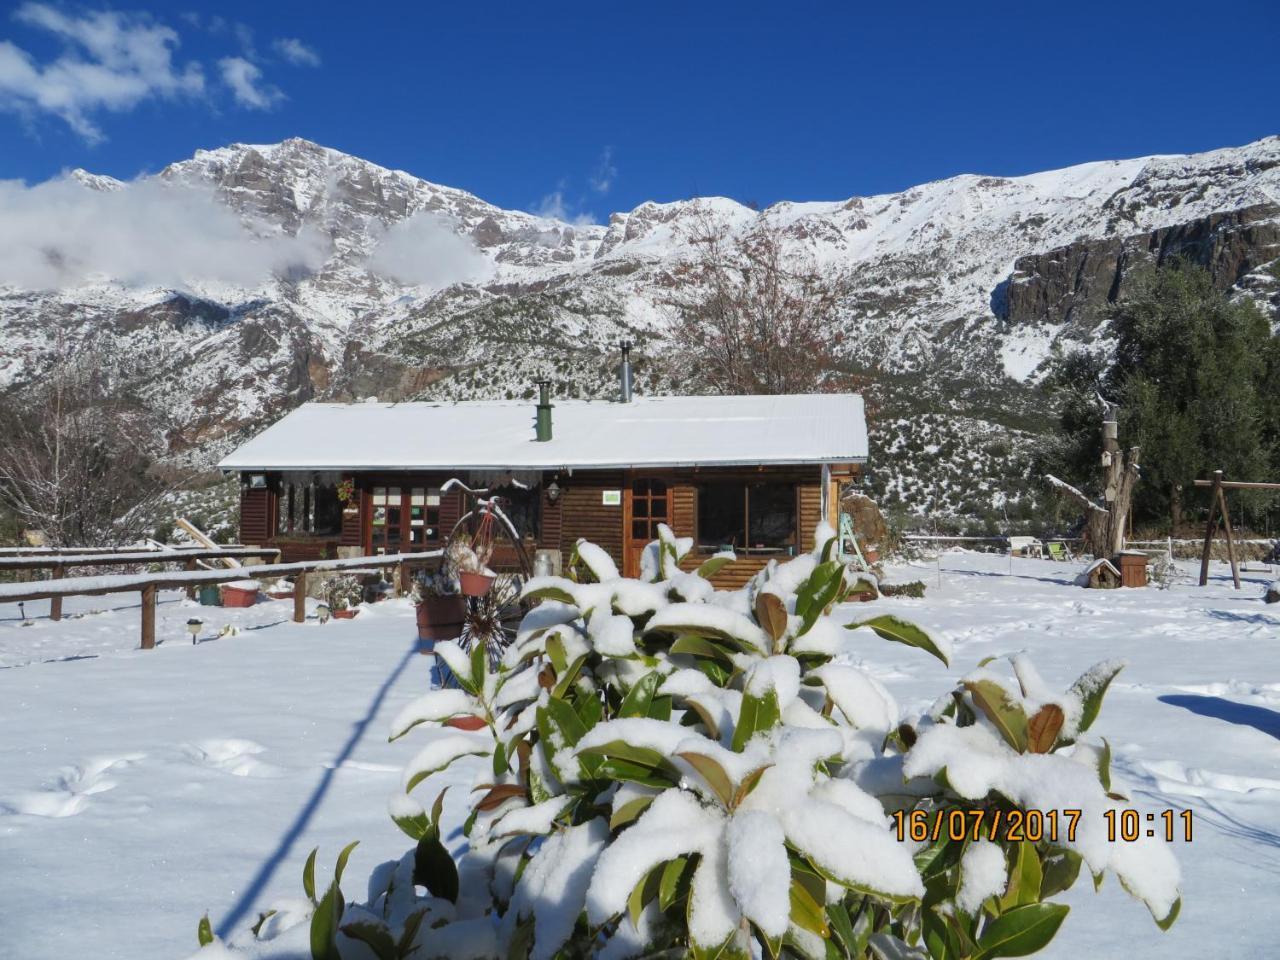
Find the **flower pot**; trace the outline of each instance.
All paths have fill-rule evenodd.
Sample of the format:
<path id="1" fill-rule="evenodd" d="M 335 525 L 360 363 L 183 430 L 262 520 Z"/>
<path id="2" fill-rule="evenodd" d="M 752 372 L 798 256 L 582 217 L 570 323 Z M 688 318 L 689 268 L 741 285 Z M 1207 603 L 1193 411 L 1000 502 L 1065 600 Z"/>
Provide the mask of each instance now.
<path id="1" fill-rule="evenodd" d="M 233 608 L 246 608 L 255 605 L 259 591 L 259 585 L 251 581 L 238 581 L 234 583 L 223 584 L 221 588 L 221 596 L 222 606 Z"/>
<path id="2" fill-rule="evenodd" d="M 866 563 L 880 563 L 880 551 L 875 547 L 868 547 L 862 551 L 862 558 L 868 562 Z"/>
<path id="3" fill-rule="evenodd" d="M 471 715 L 460 715 L 448 719 L 444 725 L 466 731 L 478 731 L 486 728 L 487 724 L 483 718 Z"/>
<path id="4" fill-rule="evenodd" d="M 481 597 L 487 595 L 496 579 L 496 575 L 466 571 L 458 574 L 462 595 L 474 597 Z"/>
<path id="5" fill-rule="evenodd" d="M 428 595 L 417 605 L 416 612 L 418 635 L 420 639 L 426 641 L 455 639 L 461 632 L 465 610 L 465 600 L 460 596 L 432 596 Z"/>
<path id="6" fill-rule="evenodd" d="M 348 609 L 336 609 L 331 611 L 332 617 L 339 619 L 354 619 L 358 612 L 357 609 L 346 608 Z"/>

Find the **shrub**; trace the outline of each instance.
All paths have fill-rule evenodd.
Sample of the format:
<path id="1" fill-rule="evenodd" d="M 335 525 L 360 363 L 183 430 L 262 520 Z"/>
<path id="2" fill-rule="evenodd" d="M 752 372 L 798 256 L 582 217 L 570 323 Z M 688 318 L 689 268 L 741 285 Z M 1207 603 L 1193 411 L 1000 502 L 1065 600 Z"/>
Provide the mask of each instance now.
<path id="1" fill-rule="evenodd" d="M 949 644 L 888 613 L 847 621 L 834 611 L 844 596 L 876 588 L 833 558 L 834 534 L 823 528 L 814 554 L 770 565 L 738 592 L 715 591 L 706 579 L 732 556 L 713 557 L 692 574 L 677 565 L 692 544 L 663 529 L 643 554 L 641 579 L 623 579 L 603 550 L 580 542 L 572 578 L 546 577 L 530 580 L 524 595 L 542 601 L 525 618 L 516 640 L 495 667 L 479 646 L 469 654 L 450 641 L 435 646 L 461 688 L 432 690 L 407 706 L 392 723 L 391 740 L 447 725 L 481 729 L 439 731 L 408 763 L 390 815 L 416 846 L 372 875 L 367 904 L 340 909 L 341 892 L 316 902 L 311 879 L 313 953 L 329 958 L 350 938 L 361 941 L 380 958 L 652 956 L 814 958 L 899 954 L 912 944 L 936 960 L 1027 955 L 1051 941 L 1069 908 L 1050 899 L 1073 885 L 1083 865 L 1098 884 L 1109 870 L 1167 927 L 1179 912 L 1178 865 L 1160 842 L 1110 843 L 1104 813 L 1128 802 L 1110 787 L 1110 746 L 1085 738 L 1121 662 L 1100 663 L 1064 692 L 1050 688 L 1022 654 L 1011 659 L 1013 682 L 985 661 L 923 715 L 905 722 L 885 686 L 846 658 L 851 643 L 877 638 L 904 644 L 949 663 Z M 470 850 L 456 863 L 439 836 L 444 794 L 432 779 L 464 757 L 484 758 L 464 826 Z M 1031 811 L 1055 814 L 1056 836 L 1028 839 L 1008 827 Z M 413 795 L 425 786 L 431 809 Z"/>

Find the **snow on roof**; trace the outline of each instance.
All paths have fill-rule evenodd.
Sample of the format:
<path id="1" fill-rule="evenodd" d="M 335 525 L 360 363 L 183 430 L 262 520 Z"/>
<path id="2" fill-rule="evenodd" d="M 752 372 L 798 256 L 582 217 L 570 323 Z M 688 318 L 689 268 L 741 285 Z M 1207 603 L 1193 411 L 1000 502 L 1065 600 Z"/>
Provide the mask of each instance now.
<path id="1" fill-rule="evenodd" d="M 390 470 L 443 468 L 472 470 L 651 467 L 780 464 L 865 461 L 867 454 L 867 435 L 862 397 L 854 394 L 657 397 L 636 398 L 631 402 L 553 400 L 553 440 L 535 441 L 536 403 L 531 401 L 305 403 L 226 457 L 218 466 L 224 470 Z"/>

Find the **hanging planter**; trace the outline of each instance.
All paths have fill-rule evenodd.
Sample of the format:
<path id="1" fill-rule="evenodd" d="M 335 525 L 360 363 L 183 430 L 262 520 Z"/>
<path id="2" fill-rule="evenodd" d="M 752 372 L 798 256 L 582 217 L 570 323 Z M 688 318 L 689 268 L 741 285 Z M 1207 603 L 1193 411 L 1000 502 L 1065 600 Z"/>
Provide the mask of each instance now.
<path id="1" fill-rule="evenodd" d="M 461 590 L 463 595 L 473 597 L 483 597 L 489 593 L 496 579 L 495 574 L 471 571 L 460 571 L 458 575 Z"/>

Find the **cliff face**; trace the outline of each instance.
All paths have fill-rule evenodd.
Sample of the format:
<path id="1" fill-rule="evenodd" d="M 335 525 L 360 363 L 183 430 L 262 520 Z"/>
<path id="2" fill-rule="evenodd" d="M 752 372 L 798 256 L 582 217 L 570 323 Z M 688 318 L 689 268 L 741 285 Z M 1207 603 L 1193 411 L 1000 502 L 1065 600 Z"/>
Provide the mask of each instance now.
<path id="1" fill-rule="evenodd" d="M 1200 217 L 1181 224 L 1132 235 L 1079 241 L 1046 252 L 1018 258 L 1005 297 L 1003 316 L 1012 326 L 1058 324 L 1073 339 L 1087 340 L 1105 320 L 1108 307 L 1124 295 L 1145 268 L 1158 267 L 1180 257 L 1208 269 L 1217 289 L 1250 295 L 1273 312 L 1280 313 L 1280 277 L 1273 268 L 1280 256 L 1280 205 L 1266 203 Z"/>

